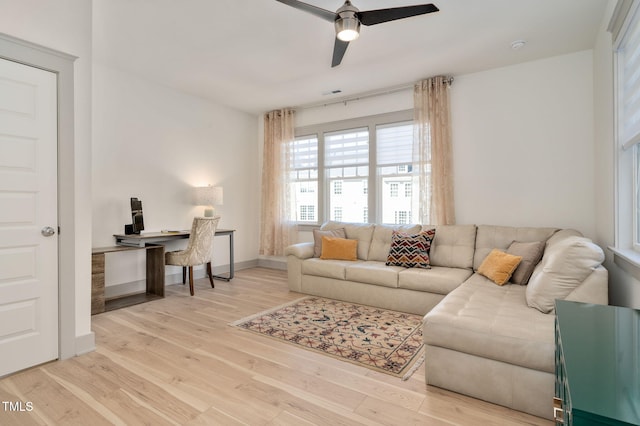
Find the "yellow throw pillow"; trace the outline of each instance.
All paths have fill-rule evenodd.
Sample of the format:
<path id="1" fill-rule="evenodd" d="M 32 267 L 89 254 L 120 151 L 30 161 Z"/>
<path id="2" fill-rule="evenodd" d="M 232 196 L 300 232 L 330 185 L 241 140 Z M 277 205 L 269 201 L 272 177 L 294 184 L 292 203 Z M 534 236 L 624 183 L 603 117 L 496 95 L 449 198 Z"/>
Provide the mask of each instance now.
<path id="1" fill-rule="evenodd" d="M 518 266 L 522 259 L 522 256 L 511 255 L 497 249 L 493 249 L 485 259 L 484 259 L 477 272 L 492 280 L 496 284 L 501 285 L 505 284 L 509 279 Z"/>
<path id="2" fill-rule="evenodd" d="M 322 249 L 320 257 L 322 259 L 347 260 L 352 261 L 357 260 L 357 240 L 323 236 L 322 239 Z"/>

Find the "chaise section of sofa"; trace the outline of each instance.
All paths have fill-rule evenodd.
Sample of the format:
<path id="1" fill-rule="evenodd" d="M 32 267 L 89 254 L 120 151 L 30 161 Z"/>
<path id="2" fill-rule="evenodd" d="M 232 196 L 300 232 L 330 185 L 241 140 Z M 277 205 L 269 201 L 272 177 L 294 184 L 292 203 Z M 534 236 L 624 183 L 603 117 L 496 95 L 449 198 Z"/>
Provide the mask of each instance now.
<path id="1" fill-rule="evenodd" d="M 573 230 L 557 230 L 545 228 L 516 228 L 489 226 L 478 226 L 474 266 L 475 272 L 492 248 L 506 250 L 513 241 L 531 242 L 546 241 L 544 256 L 533 272 L 529 285 L 508 284 L 500 286 L 476 272 L 425 316 L 423 324 L 423 333 L 426 350 L 425 372 L 427 383 L 545 418 L 552 418 L 552 399 L 554 395 L 554 315 L 531 306 L 538 296 L 533 287 L 546 288 L 558 284 L 566 299 L 594 303 L 607 304 L 607 271 L 600 264 L 603 258 L 602 250 Z M 561 264 L 563 277 L 553 276 L 553 264 Z"/>

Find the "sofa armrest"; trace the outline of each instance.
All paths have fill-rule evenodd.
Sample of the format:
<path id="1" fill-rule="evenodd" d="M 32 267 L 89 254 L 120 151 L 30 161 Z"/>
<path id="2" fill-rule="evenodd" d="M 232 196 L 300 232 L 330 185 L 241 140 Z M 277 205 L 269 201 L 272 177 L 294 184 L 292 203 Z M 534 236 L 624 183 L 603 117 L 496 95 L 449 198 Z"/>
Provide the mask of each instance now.
<path id="1" fill-rule="evenodd" d="M 575 301 L 587 303 L 608 305 L 608 271 L 603 266 L 599 266 L 577 287 L 564 299 L 566 300 Z"/>
<path id="2" fill-rule="evenodd" d="M 313 257 L 314 251 L 314 242 L 302 242 L 304 243 L 299 243 L 288 246 L 285 250 L 285 255 L 287 256 L 291 255 L 296 257 L 300 259 L 305 259 Z"/>

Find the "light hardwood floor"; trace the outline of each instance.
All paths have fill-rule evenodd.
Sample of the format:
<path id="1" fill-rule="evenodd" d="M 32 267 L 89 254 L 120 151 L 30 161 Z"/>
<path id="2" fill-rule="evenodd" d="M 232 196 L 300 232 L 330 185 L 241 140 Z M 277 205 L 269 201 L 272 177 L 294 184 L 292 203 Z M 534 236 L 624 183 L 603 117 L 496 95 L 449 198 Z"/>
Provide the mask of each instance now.
<path id="1" fill-rule="evenodd" d="M 91 317 L 98 350 L 85 355 L 37 367 L 0 379 L 0 425 L 83 425 L 96 426 L 106 424 L 131 425 L 313 425 L 551 425 L 552 422 L 426 385 L 423 366 L 407 381 L 350 364 L 229 326 L 230 322 L 301 297 L 298 293 L 289 292 L 286 283 L 286 272 L 262 268 L 239 271 L 230 283 L 216 281 L 216 289 L 211 289 L 207 279 L 197 280 L 195 297 L 189 296 L 188 286 L 176 285 L 167 287 L 167 298 Z M 23 411 L 10 410 L 5 402 L 21 402 Z"/>

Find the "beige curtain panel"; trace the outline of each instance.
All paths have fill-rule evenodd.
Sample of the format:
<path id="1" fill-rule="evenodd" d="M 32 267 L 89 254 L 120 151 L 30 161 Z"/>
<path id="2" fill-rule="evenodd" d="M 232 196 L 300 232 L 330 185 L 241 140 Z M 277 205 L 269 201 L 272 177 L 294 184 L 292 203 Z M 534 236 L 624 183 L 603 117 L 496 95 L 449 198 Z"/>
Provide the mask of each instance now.
<path id="1" fill-rule="evenodd" d="M 413 163 L 418 165 L 420 221 L 425 224 L 455 224 L 455 216 L 453 189 L 452 146 L 449 90 L 452 79 L 444 76 L 439 76 L 420 81 L 414 85 L 414 121 L 415 125 L 414 138 L 414 152 L 416 156 Z"/>
<path id="2" fill-rule="evenodd" d="M 290 210 L 288 174 L 291 163 L 289 151 L 289 147 L 294 139 L 294 111 L 289 109 L 280 109 L 265 114 L 264 121 L 264 148 L 262 178 L 262 200 L 260 241 L 259 254 L 264 255 L 283 256 L 285 248 L 289 245 L 297 242 L 297 228 L 294 221 L 290 217 Z"/>

